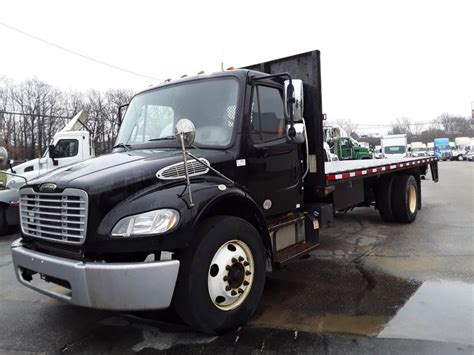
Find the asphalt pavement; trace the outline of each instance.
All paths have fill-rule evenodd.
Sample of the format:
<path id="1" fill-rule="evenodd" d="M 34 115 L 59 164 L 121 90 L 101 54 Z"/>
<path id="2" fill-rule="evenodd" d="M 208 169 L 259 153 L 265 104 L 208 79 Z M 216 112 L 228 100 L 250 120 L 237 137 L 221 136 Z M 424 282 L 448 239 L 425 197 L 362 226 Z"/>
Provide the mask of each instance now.
<path id="1" fill-rule="evenodd" d="M 422 181 L 423 207 L 412 225 L 383 223 L 374 208 L 361 208 L 337 216 L 335 226 L 321 230 L 321 247 L 309 255 L 289 264 L 267 278 L 264 295 L 257 312 L 249 324 L 219 338 L 196 333 L 180 322 L 172 311 L 140 313 L 105 312 L 71 306 L 41 295 L 19 285 L 13 274 L 9 246 L 17 236 L 0 237 L 0 353 L 66 353 L 70 352 L 105 353 L 184 353 L 314 352 L 345 353 L 472 353 L 474 349 L 474 247 L 473 239 L 474 203 L 474 162 L 440 162 L 440 182 L 436 184 L 429 180 Z"/>

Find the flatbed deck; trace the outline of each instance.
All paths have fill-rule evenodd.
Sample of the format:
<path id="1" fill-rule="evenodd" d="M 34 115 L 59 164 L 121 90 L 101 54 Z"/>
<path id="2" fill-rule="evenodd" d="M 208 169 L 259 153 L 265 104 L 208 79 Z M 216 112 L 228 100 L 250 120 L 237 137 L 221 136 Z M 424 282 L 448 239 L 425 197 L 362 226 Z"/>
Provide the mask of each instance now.
<path id="1" fill-rule="evenodd" d="M 428 164 L 437 160 L 434 156 L 427 156 L 429 157 L 396 158 L 357 160 L 338 161 L 328 162 L 325 163 L 325 167 L 326 177 L 328 181 L 333 181 L 346 180 L 355 177 L 380 174 L 385 172 L 404 169 L 416 166 Z"/>

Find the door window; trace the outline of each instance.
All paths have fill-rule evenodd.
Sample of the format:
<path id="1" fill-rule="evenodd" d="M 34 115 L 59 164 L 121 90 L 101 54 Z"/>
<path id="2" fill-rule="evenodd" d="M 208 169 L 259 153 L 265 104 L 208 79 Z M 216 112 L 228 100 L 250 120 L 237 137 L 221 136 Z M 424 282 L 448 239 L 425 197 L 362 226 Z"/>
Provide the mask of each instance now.
<path id="1" fill-rule="evenodd" d="M 281 91 L 276 88 L 258 85 L 254 87 L 252 100 L 250 129 L 253 142 L 256 143 L 266 142 L 285 137 L 285 124 L 284 105 Z"/>
<path id="2" fill-rule="evenodd" d="M 73 157 L 77 155 L 78 153 L 78 148 L 79 144 L 77 139 L 63 139 L 59 140 L 55 147 L 55 152 L 56 158 L 62 158 Z"/>

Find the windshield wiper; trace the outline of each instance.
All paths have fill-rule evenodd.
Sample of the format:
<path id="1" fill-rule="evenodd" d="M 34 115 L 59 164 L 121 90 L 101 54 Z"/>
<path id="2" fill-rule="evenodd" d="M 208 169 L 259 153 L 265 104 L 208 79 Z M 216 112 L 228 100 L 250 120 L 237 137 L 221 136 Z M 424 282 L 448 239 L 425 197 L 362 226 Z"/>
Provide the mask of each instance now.
<path id="1" fill-rule="evenodd" d="M 155 141 L 170 140 L 174 140 L 176 138 L 175 135 L 171 135 L 173 136 L 169 136 L 156 138 L 149 139 L 148 141 Z"/>
<path id="2" fill-rule="evenodd" d="M 118 148 L 122 148 L 126 151 L 128 151 L 132 149 L 130 144 L 118 143 L 118 144 L 112 147 L 112 149 Z"/>

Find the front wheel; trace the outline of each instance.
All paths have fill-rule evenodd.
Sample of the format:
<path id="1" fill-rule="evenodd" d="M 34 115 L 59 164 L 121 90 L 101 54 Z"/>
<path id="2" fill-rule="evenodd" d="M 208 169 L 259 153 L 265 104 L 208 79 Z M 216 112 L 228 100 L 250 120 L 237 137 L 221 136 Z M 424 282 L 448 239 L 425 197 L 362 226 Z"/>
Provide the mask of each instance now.
<path id="1" fill-rule="evenodd" d="M 6 214 L 7 209 L 6 205 L 2 204 L 0 204 L 0 236 L 4 236 L 8 234 L 9 228 L 7 221 Z"/>
<path id="2" fill-rule="evenodd" d="M 193 245 L 185 251 L 178 254 L 181 264 L 173 302 L 174 308 L 183 320 L 194 328 L 207 333 L 218 334 L 237 327 L 248 321 L 255 311 L 262 294 L 265 281 L 265 251 L 261 236 L 251 224 L 241 218 L 226 216 L 220 216 L 207 219 L 199 229 Z"/>

